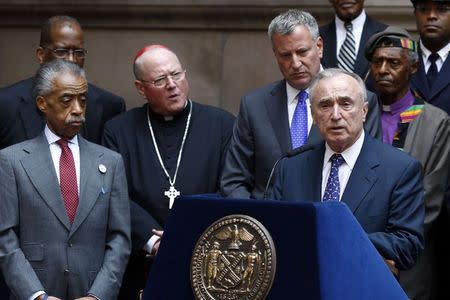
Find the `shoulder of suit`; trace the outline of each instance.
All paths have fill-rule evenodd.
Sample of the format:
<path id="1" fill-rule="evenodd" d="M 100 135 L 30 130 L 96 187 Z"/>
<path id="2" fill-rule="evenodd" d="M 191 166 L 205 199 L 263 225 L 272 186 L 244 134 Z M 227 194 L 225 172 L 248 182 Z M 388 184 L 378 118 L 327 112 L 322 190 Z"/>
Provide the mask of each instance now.
<path id="1" fill-rule="evenodd" d="M 243 100 L 252 102 L 253 101 L 260 101 L 263 97 L 267 96 L 271 96 L 281 91 L 286 90 L 285 83 L 284 79 L 279 81 L 276 81 L 255 89 L 249 92 L 245 95 L 243 96 Z"/>
<path id="2" fill-rule="evenodd" d="M 197 112 L 201 114 L 209 119 L 221 119 L 225 121 L 229 121 L 233 122 L 235 118 L 234 115 L 227 111 L 221 108 L 205 104 L 203 104 L 192 101 L 193 105 L 193 113 Z"/>
<path id="3" fill-rule="evenodd" d="M 17 82 L 5 87 L 0 88 L 0 100 L 9 99 L 14 99 L 21 96 L 25 94 L 31 95 L 33 83 L 33 77 L 31 77 Z"/>
<path id="4" fill-rule="evenodd" d="M 145 104 L 144 106 L 138 107 L 133 108 L 127 111 L 117 115 L 112 118 L 105 123 L 105 128 L 117 127 L 122 128 L 128 128 L 132 126 L 137 122 L 135 121 L 144 120 L 146 117 L 146 113 L 147 109 Z"/>
<path id="5" fill-rule="evenodd" d="M 319 32 L 323 39 L 329 37 L 326 35 L 323 34 L 326 33 L 331 30 L 334 27 L 335 21 L 334 17 L 330 22 L 323 25 L 319 27 Z"/>
<path id="6" fill-rule="evenodd" d="M 371 27 L 375 28 L 377 32 L 380 31 L 382 31 L 388 27 L 388 25 L 379 21 L 376 20 L 372 18 L 367 15 L 366 16 L 366 23 L 370 24 Z"/>
<path id="7" fill-rule="evenodd" d="M 6 156 L 18 158 L 28 154 L 29 153 L 33 152 L 34 150 L 38 145 L 40 141 L 38 141 L 42 138 L 40 134 L 37 137 L 27 140 L 21 142 L 16 144 L 11 145 L 5 148 L 0 150 L 1 154 Z"/>
<path id="8" fill-rule="evenodd" d="M 88 98 L 90 94 L 91 96 L 106 102 L 120 103 L 124 102 L 123 98 L 97 86 L 91 83 L 88 83 Z"/>
<path id="9" fill-rule="evenodd" d="M 365 142 L 363 147 L 370 147 L 371 152 L 376 154 L 380 159 L 382 163 L 390 167 L 395 168 L 395 166 L 403 166 L 408 165 L 413 162 L 418 162 L 417 160 L 407 153 L 397 148 L 392 146 L 372 137 L 366 133 L 365 138 Z"/>
<path id="10" fill-rule="evenodd" d="M 436 121 L 444 121 L 449 122 L 450 120 L 450 119 L 449 115 L 445 111 L 438 107 L 434 105 L 427 102 L 424 102 L 424 113 L 426 113 L 432 115 L 433 120 Z"/>
<path id="11" fill-rule="evenodd" d="M 114 151 L 103 146 L 89 141 L 79 136 L 78 138 L 80 147 L 84 147 L 82 146 L 89 147 L 89 151 L 92 153 L 96 153 L 96 155 L 102 155 L 108 157 L 108 156 L 115 159 L 119 158 L 122 156 L 120 154 Z"/>

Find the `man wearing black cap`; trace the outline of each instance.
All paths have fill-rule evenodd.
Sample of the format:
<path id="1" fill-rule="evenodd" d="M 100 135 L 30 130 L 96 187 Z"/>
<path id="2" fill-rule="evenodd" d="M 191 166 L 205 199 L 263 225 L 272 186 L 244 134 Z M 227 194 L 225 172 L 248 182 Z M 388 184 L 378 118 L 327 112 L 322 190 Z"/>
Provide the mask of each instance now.
<path id="1" fill-rule="evenodd" d="M 450 1 L 446 0 L 412 0 L 417 26 L 420 36 L 420 47 L 419 54 L 421 61 L 418 71 L 411 79 L 411 85 L 421 93 L 426 101 L 442 109 L 450 115 L 450 59 L 448 58 L 450 49 Z"/>
<path id="2" fill-rule="evenodd" d="M 423 174 L 425 211 L 424 227 L 425 247 L 417 262 L 410 270 L 399 272 L 399 281 L 411 299 L 436 299 L 437 287 L 437 270 L 436 239 L 437 219 L 443 206 L 448 178 L 450 147 L 450 119 L 444 111 L 426 102 L 411 91 L 409 83 L 412 75 L 417 71 L 418 63 L 417 44 L 403 28 L 389 27 L 384 31 L 376 34 L 370 38 L 366 46 L 365 55 L 371 63 L 371 74 L 374 80 L 375 89 L 381 102 L 381 120 L 383 136 L 383 141 L 405 151 L 421 162 Z"/>

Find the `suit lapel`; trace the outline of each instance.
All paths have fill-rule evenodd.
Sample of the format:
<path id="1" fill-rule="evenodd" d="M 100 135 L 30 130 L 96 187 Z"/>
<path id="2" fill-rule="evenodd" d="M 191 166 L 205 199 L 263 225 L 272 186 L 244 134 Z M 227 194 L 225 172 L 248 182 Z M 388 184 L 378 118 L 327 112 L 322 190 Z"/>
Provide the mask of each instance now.
<path id="1" fill-rule="evenodd" d="M 63 200 L 61 194 L 59 184 L 50 152 L 49 146 L 45 136 L 42 132 L 42 134 L 24 147 L 23 151 L 29 153 L 29 156 L 21 160 L 21 163 L 31 182 L 39 194 L 63 225 L 70 231 L 70 225 Z"/>
<path id="2" fill-rule="evenodd" d="M 365 46 L 368 40 L 372 35 L 373 33 L 371 29 L 370 31 L 370 19 L 367 17 L 363 27 L 363 29 L 358 50 L 357 57 L 355 64 L 356 68 L 353 72 L 357 74 L 361 74 L 360 76 L 364 78 L 366 73 L 368 69 L 368 62 L 365 58 L 364 53 Z"/>
<path id="3" fill-rule="evenodd" d="M 311 198 L 313 201 L 320 202 L 321 200 L 322 178 L 323 163 L 325 148 L 325 142 L 321 141 L 323 142 L 319 145 L 317 150 L 310 151 L 311 155 L 308 158 L 308 165 L 310 172 L 310 177 L 309 175 L 310 183 L 305 183 L 305 187 L 311 188 L 312 192 Z"/>
<path id="4" fill-rule="evenodd" d="M 30 139 L 35 137 L 39 135 L 42 131 L 45 125 L 45 121 L 43 116 L 37 108 L 34 99 L 32 99 L 32 84 L 33 78 L 26 80 L 26 85 L 23 90 L 20 101 L 19 110 L 19 115 L 25 131 L 26 139 Z"/>
<path id="5" fill-rule="evenodd" d="M 80 162 L 80 188 L 79 201 L 76 215 L 70 231 L 69 237 L 74 233 L 87 217 L 98 198 L 102 192 L 109 192 L 105 190 L 103 176 L 106 175 L 99 172 L 99 159 L 104 153 L 93 152 L 92 149 L 86 140 L 79 136 Z M 107 169 L 106 172 L 111 171 Z"/>
<path id="6" fill-rule="evenodd" d="M 422 57 L 422 54 L 419 50 L 419 62 L 420 60 L 418 71 L 411 78 L 411 84 L 424 98 L 425 96 L 425 100 L 429 101 L 430 97 L 429 96 L 430 93 L 427 80 Z"/>
<path id="7" fill-rule="evenodd" d="M 450 55 L 449 55 L 443 65 L 431 89 L 429 98 L 432 99 L 436 96 L 439 92 L 450 84 Z"/>
<path id="8" fill-rule="evenodd" d="M 287 104 L 287 97 L 285 83 L 284 79 L 277 84 L 271 92 L 269 97 L 266 98 L 265 101 L 266 110 L 277 139 L 279 143 L 282 153 L 285 153 L 291 149 L 290 134 L 288 117 Z"/>
<path id="9" fill-rule="evenodd" d="M 353 169 L 341 200 L 346 203 L 352 212 L 354 213 L 378 179 L 376 171 L 377 166 L 380 164 L 376 151 L 375 152 L 372 138 L 366 133 L 364 143 L 355 165 Z"/>
<path id="10" fill-rule="evenodd" d="M 337 48 L 336 25 L 335 20 L 331 21 L 333 22 L 330 22 L 328 27 L 327 28 L 328 32 L 325 32 L 326 38 L 329 42 L 328 43 L 324 42 L 324 47 L 325 49 L 324 54 L 327 56 L 322 58 L 326 67 L 333 67 L 337 66 L 337 55 L 336 57 L 337 49 Z"/>

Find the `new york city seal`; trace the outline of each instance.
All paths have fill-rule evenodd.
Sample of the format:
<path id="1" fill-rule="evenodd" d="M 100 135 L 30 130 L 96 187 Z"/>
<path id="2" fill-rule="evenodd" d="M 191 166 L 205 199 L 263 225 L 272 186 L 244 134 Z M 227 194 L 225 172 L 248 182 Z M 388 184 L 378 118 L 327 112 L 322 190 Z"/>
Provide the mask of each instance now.
<path id="1" fill-rule="evenodd" d="M 254 300 L 265 299 L 272 285 L 276 269 L 276 253 L 273 241 L 269 233 L 261 223 L 252 217 L 244 215 L 230 215 L 218 220 L 208 227 L 198 240 L 193 252 L 191 263 L 191 284 L 196 299 L 209 300 Z"/>

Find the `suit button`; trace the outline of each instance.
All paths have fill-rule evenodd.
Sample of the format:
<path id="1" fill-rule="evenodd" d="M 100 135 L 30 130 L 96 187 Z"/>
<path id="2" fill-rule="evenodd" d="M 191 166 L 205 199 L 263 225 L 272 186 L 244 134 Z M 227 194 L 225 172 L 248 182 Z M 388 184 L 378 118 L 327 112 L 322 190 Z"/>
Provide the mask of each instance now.
<path id="1" fill-rule="evenodd" d="M 65 275 L 67 275 L 71 272 L 67 269 L 65 269 L 64 272 Z"/>
<path id="2" fill-rule="evenodd" d="M 72 247 L 73 245 L 71 241 L 69 241 L 68 244 L 69 247 Z"/>

